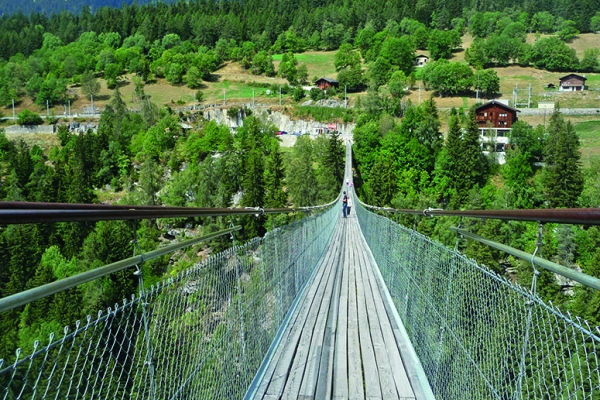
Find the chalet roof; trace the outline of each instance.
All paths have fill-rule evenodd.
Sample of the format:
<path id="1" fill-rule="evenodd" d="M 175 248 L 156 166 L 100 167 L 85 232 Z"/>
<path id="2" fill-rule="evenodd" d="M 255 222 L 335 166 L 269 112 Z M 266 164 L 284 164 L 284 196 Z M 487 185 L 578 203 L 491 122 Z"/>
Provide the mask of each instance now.
<path id="1" fill-rule="evenodd" d="M 520 112 L 520 110 L 518 110 L 507 105 L 501 102 L 494 100 L 489 102 L 475 108 L 475 112 L 481 109 L 487 108 L 491 106 L 496 105 L 507 110 L 509 110 L 515 112 Z"/>
<path id="2" fill-rule="evenodd" d="M 415 57 L 417 58 L 425 58 L 429 59 L 429 56 L 422 54 L 420 54 Z"/>
<path id="3" fill-rule="evenodd" d="M 337 84 L 340 83 L 336 80 L 331 78 L 321 77 L 316 82 L 323 80 L 330 83 L 335 84 Z"/>
<path id="4" fill-rule="evenodd" d="M 572 73 L 567 75 L 566 75 L 558 79 L 562 82 L 562 81 L 570 78 L 571 77 L 576 77 L 584 81 L 584 83 L 587 79 L 586 77 L 576 74 Z"/>

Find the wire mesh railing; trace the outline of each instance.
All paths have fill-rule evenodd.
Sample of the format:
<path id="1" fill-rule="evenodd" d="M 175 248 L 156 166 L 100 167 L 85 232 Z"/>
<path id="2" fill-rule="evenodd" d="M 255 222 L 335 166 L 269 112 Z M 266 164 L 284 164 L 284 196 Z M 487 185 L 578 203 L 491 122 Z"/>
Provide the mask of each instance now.
<path id="1" fill-rule="evenodd" d="M 0 361 L 0 399 L 36 398 L 103 399 L 201 399 L 205 398 L 222 399 L 241 398 L 245 393 L 295 297 L 309 278 L 331 235 L 339 212 L 335 206 L 327 210 L 272 231 L 266 235 L 212 256 L 181 273 L 111 308 L 52 335 L 46 340 L 36 342 L 31 354 L 23 354 L 18 349 L 14 361 Z"/>
<path id="2" fill-rule="evenodd" d="M 533 292 L 509 281 L 456 251 L 433 241 L 384 217 L 368 211 L 357 201 L 356 209 L 361 228 L 377 262 L 388 289 L 437 398 L 450 399 L 600 399 L 600 329 L 590 326 L 585 321 L 562 312 L 551 304 L 547 304 Z"/>

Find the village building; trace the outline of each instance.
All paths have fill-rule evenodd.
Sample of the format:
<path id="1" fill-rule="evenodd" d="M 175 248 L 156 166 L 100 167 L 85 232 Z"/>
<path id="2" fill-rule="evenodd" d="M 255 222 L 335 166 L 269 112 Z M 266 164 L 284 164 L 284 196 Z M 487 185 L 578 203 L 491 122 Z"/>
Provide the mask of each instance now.
<path id="1" fill-rule="evenodd" d="M 417 55 L 415 61 L 415 66 L 419 67 L 423 67 L 424 66 L 428 63 L 429 59 L 429 57 L 425 55 L 421 54 Z"/>
<path id="2" fill-rule="evenodd" d="M 332 87 L 338 88 L 339 87 L 339 83 L 337 80 L 329 78 L 324 77 L 320 78 L 315 82 L 315 86 L 316 86 L 322 90 L 326 90 Z"/>
<path id="3" fill-rule="evenodd" d="M 560 78 L 559 77 L 560 82 L 559 91 L 582 91 L 586 89 L 585 82 L 588 79 L 584 76 L 582 76 L 575 74 L 569 74 L 565 76 Z"/>
<path id="4" fill-rule="evenodd" d="M 518 120 L 517 113 L 520 111 L 509 106 L 506 101 L 494 100 L 475 108 L 476 120 L 479 128 L 482 146 L 485 153 L 498 153 L 498 160 L 502 165 L 504 162 L 504 153 L 509 140 L 509 135 L 512 125 Z"/>

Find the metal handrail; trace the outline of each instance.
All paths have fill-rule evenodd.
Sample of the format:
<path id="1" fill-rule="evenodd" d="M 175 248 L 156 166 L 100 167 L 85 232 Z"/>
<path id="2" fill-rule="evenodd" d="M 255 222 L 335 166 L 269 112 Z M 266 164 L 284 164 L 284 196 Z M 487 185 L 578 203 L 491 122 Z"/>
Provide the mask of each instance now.
<path id="1" fill-rule="evenodd" d="M 19 307 L 48 296 L 77 286 L 122 270 L 142 263 L 149 260 L 168 254 L 180 249 L 225 235 L 241 229 L 240 225 L 224 230 L 160 248 L 156 250 L 122 260 L 88 271 L 15 294 L 0 299 L 0 313 Z"/>
<path id="2" fill-rule="evenodd" d="M 600 279 L 591 276 L 547 260 L 506 245 L 487 239 L 475 234 L 456 227 L 450 227 L 450 229 L 463 236 L 477 241 L 481 243 L 514 256 L 521 259 L 532 263 L 556 274 L 558 274 L 592 288 L 600 291 Z"/>
<path id="3" fill-rule="evenodd" d="M 600 208 L 580 208 L 558 209 L 534 209 L 512 210 L 446 210 L 429 208 L 424 210 L 402 209 L 396 209 L 369 205 L 359 200 L 360 204 L 369 209 L 392 213 L 403 214 L 423 215 L 431 217 L 438 216 L 453 216 L 492 219 L 524 221 L 547 223 L 575 224 L 590 225 L 600 225 Z"/>
<path id="4" fill-rule="evenodd" d="M 23 224 L 36 223 L 92 221 L 111 220 L 123 220 L 161 218 L 201 217 L 212 216 L 235 215 L 276 214 L 295 212 L 306 212 L 326 208 L 337 201 L 337 199 L 332 202 L 324 205 L 294 208 L 263 208 L 257 207 L 235 208 L 200 208 L 178 207 L 142 206 L 118 206 L 98 204 L 41 203 L 0 202 L 0 224 Z"/>

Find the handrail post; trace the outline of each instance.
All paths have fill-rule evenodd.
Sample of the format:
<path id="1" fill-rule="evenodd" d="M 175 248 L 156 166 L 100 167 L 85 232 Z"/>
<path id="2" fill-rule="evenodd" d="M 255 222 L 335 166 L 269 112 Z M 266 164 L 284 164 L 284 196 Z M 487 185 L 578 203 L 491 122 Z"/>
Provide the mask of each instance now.
<path id="1" fill-rule="evenodd" d="M 533 308 L 533 301 L 529 299 L 526 303 L 528 308 L 525 333 L 523 341 L 523 346 L 519 368 L 519 372 L 516 391 L 515 390 L 516 399 L 523 399 L 522 388 L 522 384 L 525 373 L 525 364 L 530 333 Z M 537 287 L 537 278 L 539 274 L 539 270 L 536 267 L 533 261 L 539 251 L 541 257 L 541 247 L 543 244 L 542 238 L 543 232 L 543 224 L 539 221 L 538 236 L 535 250 L 532 256 L 531 261 L 533 272 L 531 290 L 532 294 L 535 295 Z"/>
<path id="2" fill-rule="evenodd" d="M 153 361 L 153 355 L 147 309 L 148 304 L 147 302 L 144 285 L 142 268 L 144 261 L 143 252 L 139 244 L 137 236 L 137 220 L 132 221 L 133 238 L 132 242 L 133 246 L 133 257 L 139 254 L 141 257 L 140 263 L 135 265 L 136 271 L 132 274 L 138 277 L 140 302 L 144 327 L 144 333 L 146 348 L 146 358 L 145 363 L 148 367 L 150 382 L 150 392 L 153 400 L 156 400 L 156 390 L 155 373 Z"/>

